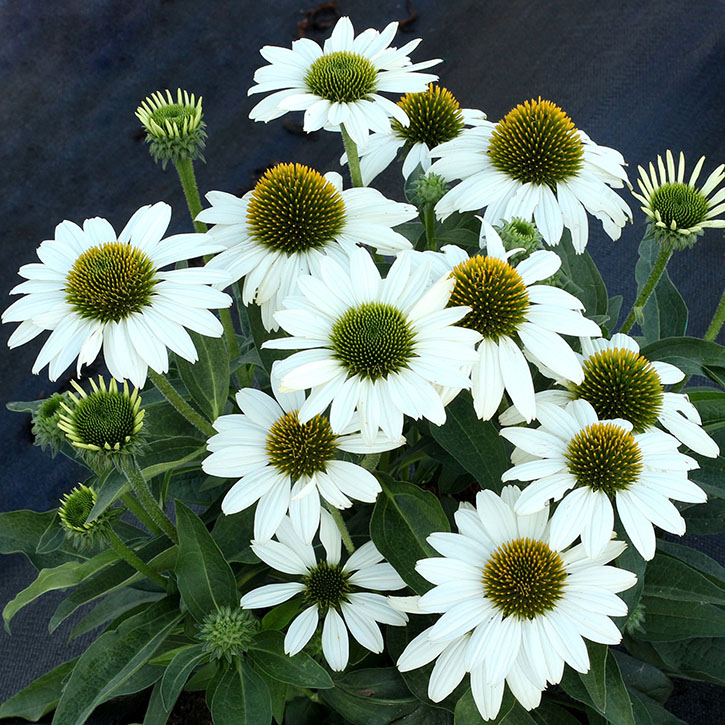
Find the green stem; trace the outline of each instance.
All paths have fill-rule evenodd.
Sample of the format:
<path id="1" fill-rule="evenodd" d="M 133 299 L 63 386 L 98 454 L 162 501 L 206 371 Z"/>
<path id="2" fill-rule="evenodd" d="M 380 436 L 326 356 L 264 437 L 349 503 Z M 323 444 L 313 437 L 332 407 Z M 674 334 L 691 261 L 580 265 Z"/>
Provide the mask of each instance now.
<path id="1" fill-rule="evenodd" d="M 331 505 L 327 505 L 327 509 L 335 522 L 340 532 L 343 543 L 348 553 L 352 554 L 355 550 L 353 543 L 343 518 L 339 510 Z"/>
<path id="2" fill-rule="evenodd" d="M 209 437 L 216 434 L 216 431 L 211 424 L 191 407 L 189 403 L 185 401 L 166 378 L 149 368 L 148 373 L 149 377 L 154 385 L 169 403 L 190 423 L 200 431 Z"/>
<path id="3" fill-rule="evenodd" d="M 637 316 L 637 312 L 642 310 L 656 286 L 663 273 L 672 254 L 672 249 L 667 245 L 660 245 L 659 252 L 649 276 L 644 285 L 620 330 L 621 333 L 628 333 L 634 325 Z"/>
<path id="4" fill-rule="evenodd" d="M 153 534 L 157 535 L 163 533 L 161 529 L 146 511 L 140 503 L 136 500 L 132 494 L 128 493 L 121 495 L 121 500 L 128 510 L 132 512 L 140 522 L 144 524 Z"/>
<path id="5" fill-rule="evenodd" d="M 109 532 L 109 543 L 116 553 L 144 576 L 149 579 L 160 585 L 163 589 L 168 590 L 168 582 L 159 574 L 153 570 L 128 547 L 112 529 Z"/>
<path id="6" fill-rule="evenodd" d="M 188 157 L 177 161 L 175 165 L 184 192 L 191 217 L 196 231 L 202 234 L 208 230 L 204 223 L 195 221 L 196 217 L 202 210 L 202 206 L 193 168 L 193 163 Z"/>
<path id="7" fill-rule="evenodd" d="M 178 543 L 178 536 L 175 527 L 152 494 L 144 477 L 138 466 L 134 463 L 129 466 L 123 466 L 123 471 L 134 494 L 149 516 L 154 522 L 172 542 Z"/>
<path id="8" fill-rule="evenodd" d="M 352 185 L 355 187 L 360 187 L 364 186 L 361 175 L 359 157 L 357 147 L 345 128 L 344 124 L 340 125 L 345 151 L 347 155 L 348 163 Z"/>
<path id="9" fill-rule="evenodd" d="M 725 321 L 725 291 L 724 291 L 714 315 L 703 339 L 706 341 L 715 341 Z"/>
<path id="10" fill-rule="evenodd" d="M 233 360 L 240 356 L 240 352 L 239 347 L 237 343 L 236 336 L 230 310 L 229 308 L 220 308 L 218 311 L 224 331 L 224 335 L 227 343 L 229 358 Z"/>
<path id="11" fill-rule="evenodd" d="M 436 251 L 435 238 L 435 219 L 434 204 L 426 203 L 424 209 L 421 215 L 425 229 L 427 244 L 427 249 Z"/>

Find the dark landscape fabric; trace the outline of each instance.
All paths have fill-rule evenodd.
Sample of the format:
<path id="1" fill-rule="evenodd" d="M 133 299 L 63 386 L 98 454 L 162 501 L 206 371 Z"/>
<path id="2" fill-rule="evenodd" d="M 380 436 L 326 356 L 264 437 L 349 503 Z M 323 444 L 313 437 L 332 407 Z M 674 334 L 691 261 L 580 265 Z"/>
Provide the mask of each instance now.
<path id="1" fill-rule="evenodd" d="M 163 172 L 150 159 L 134 109 L 154 90 L 181 87 L 202 96 L 209 136 L 205 164 L 195 166 L 200 190 L 220 189 L 241 195 L 270 164 L 291 160 L 338 172 L 341 148 L 336 134 L 301 132 L 301 114 L 289 114 L 266 125 L 247 119 L 254 101 L 246 96 L 255 69 L 264 63 L 257 50 L 264 44 L 287 46 L 302 33 L 321 42 L 338 15 L 349 15 L 357 31 L 402 20 L 398 45 L 422 36 L 416 59 L 442 57 L 445 62 L 433 70 L 464 107 L 480 108 L 495 122 L 518 103 L 541 96 L 557 102 L 596 143 L 619 149 L 629 164 L 630 181 L 635 182 L 637 169 L 668 149 L 686 154 L 688 173 L 701 155 L 706 155 L 705 174 L 725 160 L 725 5 L 722 0 L 617 2 L 486 0 L 387 2 L 342 1 L 318 7 L 288 0 L 255 3 L 248 0 L 152 0 L 145 2 L 23 0 L 0 5 L 1 55 L 4 89 L 0 103 L 2 126 L 2 253 L 0 306 L 9 305 L 8 291 L 18 282 L 17 267 L 35 260 L 35 249 L 61 220 L 105 216 L 118 230 L 141 205 L 164 200 L 175 209 L 169 233 L 190 231 L 190 221 L 174 169 Z M 5 410 L 8 400 L 36 400 L 68 385 L 72 369 L 55 383 L 48 382 L 47 369 L 33 377 L 29 371 L 45 336 L 10 352 L 5 344 L 15 325 L 0 327 L 1 510 L 24 508 L 47 511 L 83 474 L 62 457 L 51 461 L 32 442 L 28 416 Z M 49 637 L 46 624 L 60 596 L 47 595 L 13 620 L 13 634 L 0 633 L 0 701 L 88 646 L 88 638 L 65 645 L 73 620 Z M 693 250 L 676 254 L 668 270 L 690 308 L 689 333 L 702 336 L 725 285 L 725 238 L 720 230 L 710 230 Z M 623 293 L 626 310 L 634 298 L 634 264 L 645 224 L 635 199 L 624 193 L 636 216 L 615 244 L 605 236 L 598 222 L 590 218 L 590 250 L 612 294 Z M 722 721 L 722 691 L 712 685 L 679 683 L 668 708 L 690 724 Z M 0 583 L 2 606 L 32 580 L 32 568 L 21 556 L 3 557 Z M 388 195 L 400 200 L 400 167 L 392 165 L 376 185 Z M 723 562 L 722 539 L 699 538 L 698 547 Z M 115 714 L 98 712 L 90 722 L 113 724 Z"/>

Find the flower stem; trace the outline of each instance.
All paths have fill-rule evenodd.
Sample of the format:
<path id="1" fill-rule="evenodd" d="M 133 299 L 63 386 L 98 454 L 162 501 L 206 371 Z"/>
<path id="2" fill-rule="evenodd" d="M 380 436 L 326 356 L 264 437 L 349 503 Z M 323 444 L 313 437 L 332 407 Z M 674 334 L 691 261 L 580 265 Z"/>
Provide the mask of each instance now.
<path id="1" fill-rule="evenodd" d="M 191 159 L 185 158 L 177 161 L 175 165 L 184 192 L 191 217 L 196 231 L 200 233 L 206 232 L 207 228 L 204 223 L 195 221 L 196 217 L 202 210 L 202 206 Z"/>
<path id="2" fill-rule="evenodd" d="M 436 248 L 435 243 L 435 219 L 434 204 L 426 203 L 422 215 L 422 219 L 425 229 L 427 244 L 427 249 L 435 251 Z"/>
<path id="3" fill-rule="evenodd" d="M 153 534 L 157 535 L 163 533 L 161 528 L 157 525 L 153 519 L 146 511 L 142 505 L 136 500 L 132 494 L 126 493 L 120 497 L 122 502 L 128 510 L 132 512 L 140 522 L 144 524 Z"/>
<path id="4" fill-rule="evenodd" d="M 361 175 L 359 157 L 357 147 L 345 128 L 344 124 L 340 125 L 345 150 L 347 155 L 349 171 L 350 171 L 351 182 L 354 187 L 360 187 L 364 186 Z"/>
<path id="5" fill-rule="evenodd" d="M 154 385 L 169 403 L 191 424 L 207 436 L 215 435 L 216 431 L 211 424 L 192 408 L 189 403 L 184 400 L 165 377 L 157 373 L 149 367 L 148 373 L 149 377 Z"/>
<path id="6" fill-rule="evenodd" d="M 672 254 L 672 249 L 667 245 L 660 245 L 659 252 L 649 276 L 644 285 L 620 330 L 621 333 L 628 333 L 631 329 L 636 321 L 638 312 L 641 312 L 665 270 L 666 266 Z"/>
<path id="7" fill-rule="evenodd" d="M 152 494 L 142 473 L 135 462 L 128 466 L 123 466 L 123 472 L 132 490 L 148 515 L 154 522 L 172 542 L 178 543 L 178 537 L 175 526 L 174 526 Z"/>
<path id="8" fill-rule="evenodd" d="M 153 570 L 128 547 L 111 528 L 108 533 L 110 545 L 117 554 L 144 576 L 149 579 L 160 585 L 163 589 L 168 590 L 168 583 L 162 576 Z"/>
<path id="9" fill-rule="evenodd" d="M 725 321 L 725 291 L 724 291 L 714 315 L 703 339 L 706 341 L 715 341 Z"/>
<path id="10" fill-rule="evenodd" d="M 328 510 L 336 524 L 340 532 L 343 543 L 348 553 L 352 554 L 355 550 L 353 543 L 343 518 L 339 510 L 335 507 L 331 505 L 327 505 Z"/>
<path id="11" fill-rule="evenodd" d="M 196 217 L 203 210 L 191 159 L 185 158 L 176 162 L 175 166 L 184 192 L 188 207 L 196 232 L 204 234 L 207 230 L 206 224 L 196 221 Z M 226 308 L 220 308 L 219 313 L 227 343 L 230 359 L 234 359 L 239 356 L 239 352 L 230 311 Z M 211 255 L 203 261 L 208 262 Z"/>

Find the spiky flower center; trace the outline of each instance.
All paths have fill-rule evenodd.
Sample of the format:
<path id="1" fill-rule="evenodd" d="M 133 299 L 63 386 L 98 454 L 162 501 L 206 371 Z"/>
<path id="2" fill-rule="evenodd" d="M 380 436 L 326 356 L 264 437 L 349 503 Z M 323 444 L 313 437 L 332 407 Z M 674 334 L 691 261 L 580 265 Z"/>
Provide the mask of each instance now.
<path id="1" fill-rule="evenodd" d="M 708 200 L 699 190 L 687 184 L 679 182 L 670 182 L 656 188 L 650 197 L 650 205 L 657 218 L 670 229 L 681 230 L 687 230 L 697 227 L 706 220 L 708 209 Z"/>
<path id="2" fill-rule="evenodd" d="M 363 56 L 353 52 L 345 51 L 338 51 L 328 54 L 324 54 L 312 63 L 305 77 L 305 82 L 308 88 L 313 94 L 333 102 L 347 103 L 364 99 L 376 90 L 377 80 L 377 69 L 371 61 Z"/>
<path id="3" fill-rule="evenodd" d="M 137 415 L 131 398 L 121 392 L 104 391 L 98 390 L 80 399 L 73 409 L 71 419 L 74 432 L 81 443 L 87 446 L 93 446 L 103 449 L 118 449 L 128 442 L 137 430 Z"/>
<path id="4" fill-rule="evenodd" d="M 543 542 L 528 538 L 521 538 L 506 542 L 495 550 L 486 564 L 483 574 L 484 594 L 505 617 L 513 616 L 519 619 L 531 619 L 554 609 L 558 601 L 562 598 L 567 574 L 559 554 Z"/>
<path id="5" fill-rule="evenodd" d="M 583 361 L 584 381 L 574 388 L 575 395 L 589 402 L 594 408 L 600 419 L 622 418 L 632 423 L 634 432 L 639 433 L 655 424 L 662 409 L 663 399 L 663 389 L 659 376 L 651 363 L 638 353 L 623 348 L 615 348 L 602 350 Z"/>
<path id="6" fill-rule="evenodd" d="M 300 164 L 280 164 L 267 171 L 257 184 L 251 196 L 247 212 L 247 220 L 252 237 L 273 250 L 289 255 L 323 247 L 335 239 L 345 226 L 345 207 L 342 197 L 331 183 L 315 170 Z"/>
<path id="7" fill-rule="evenodd" d="M 307 574 L 301 581 L 305 587 L 304 598 L 308 603 L 314 604 L 323 609 L 339 606 L 346 594 L 352 590 L 348 581 L 350 575 L 344 572 L 341 564 L 330 564 L 323 560 Z"/>
<path id="8" fill-rule="evenodd" d="M 67 529 L 72 531 L 84 533 L 92 527 L 92 523 L 88 525 L 86 522 L 97 500 L 97 493 L 90 487 L 80 484 L 61 499 L 61 504 L 58 511 L 61 524 Z"/>
<path id="9" fill-rule="evenodd" d="M 414 352 L 415 335 L 403 313 L 392 305 L 378 302 L 369 302 L 350 308 L 337 320 L 333 326 L 330 338 L 335 358 L 343 364 L 351 375 L 359 375 L 374 381 L 406 368 Z"/>
<path id="10" fill-rule="evenodd" d="M 86 251 L 77 258 L 67 276 L 65 290 L 66 300 L 80 316 L 102 322 L 119 321 L 140 310 L 149 304 L 156 281 L 154 263 L 145 253 L 131 245 L 116 241 L 102 244 Z"/>
<path id="11" fill-rule="evenodd" d="M 328 419 L 320 414 L 301 425 L 297 410 L 281 416 L 272 426 L 267 437 L 266 448 L 272 466 L 282 473 L 289 475 L 293 480 L 319 472 L 324 472 L 328 461 L 332 460 L 337 449 L 336 437 L 333 433 Z"/>
<path id="12" fill-rule="evenodd" d="M 610 496 L 628 488 L 636 482 L 643 468 L 641 451 L 633 435 L 614 423 L 600 422 L 587 426 L 571 439 L 565 455 L 569 472 L 577 479 L 578 485 L 588 487 L 595 491 L 601 491 Z"/>
<path id="13" fill-rule="evenodd" d="M 514 268 L 506 262 L 495 257 L 476 255 L 456 266 L 452 272 L 455 282 L 448 306 L 470 306 L 473 310 L 457 324 L 476 330 L 485 338 L 496 340 L 501 337 L 514 335 L 518 327 L 525 319 L 525 314 L 529 304 L 528 292 L 522 278 Z"/>
<path id="14" fill-rule="evenodd" d="M 209 653 L 212 659 L 225 659 L 230 662 L 232 657 L 242 655 L 250 645 L 254 636 L 259 629 L 259 622 L 249 611 L 238 609 L 232 609 L 228 606 L 222 606 L 219 610 L 212 612 L 205 617 L 202 624 L 198 626 L 199 631 L 197 637 L 203 644 L 203 649 Z"/>
<path id="15" fill-rule="evenodd" d="M 447 89 L 431 84 L 425 92 L 409 93 L 403 96 L 398 104 L 405 112 L 409 119 L 409 126 L 405 127 L 395 119 L 390 122 L 395 134 L 412 143 L 424 143 L 431 149 L 439 144 L 452 140 L 460 134 L 465 125 L 459 103 Z"/>
<path id="16" fill-rule="evenodd" d="M 151 94 L 137 109 L 136 114 L 143 124 L 149 134 L 157 138 L 183 136 L 194 132 L 202 126 L 202 110 L 201 97 L 197 100 L 193 94 L 178 89 L 175 101 L 171 93 L 167 88 L 166 95 L 159 91 Z"/>
<path id="17" fill-rule="evenodd" d="M 516 106 L 497 124 L 490 139 L 488 153 L 494 166 L 520 182 L 555 187 L 557 183 L 576 175 L 582 167 L 583 147 L 575 126 L 567 114 L 554 103 L 539 98 Z"/>

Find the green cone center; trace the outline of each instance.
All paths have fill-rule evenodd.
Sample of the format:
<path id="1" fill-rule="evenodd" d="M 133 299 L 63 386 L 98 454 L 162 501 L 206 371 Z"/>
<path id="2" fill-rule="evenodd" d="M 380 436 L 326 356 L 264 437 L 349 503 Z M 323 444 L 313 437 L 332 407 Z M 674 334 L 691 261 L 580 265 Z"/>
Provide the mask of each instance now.
<path id="1" fill-rule="evenodd" d="M 257 184 L 251 196 L 247 211 L 247 222 L 252 237 L 272 250 L 290 255 L 324 247 L 335 239 L 345 226 L 345 207 L 342 197 L 331 183 L 315 170 L 300 164 L 280 164 L 267 171 Z"/>
<path id="2" fill-rule="evenodd" d="M 483 577 L 484 591 L 486 596 L 505 617 L 513 616 L 522 619 L 531 619 L 552 610 L 563 595 L 566 572 L 560 556 L 546 544 L 537 540 L 526 538 L 521 538 L 501 544 L 493 553 L 484 568 Z"/>
<path id="3" fill-rule="evenodd" d="M 363 56 L 353 52 L 345 51 L 339 51 L 323 55 L 313 62 L 304 79 L 309 90 L 314 94 L 329 101 L 345 103 L 357 101 L 365 98 L 376 90 L 377 78 L 377 70 L 373 63 Z"/>
<path id="4" fill-rule="evenodd" d="M 333 325 L 330 339 L 335 358 L 345 366 L 351 375 L 359 375 L 374 381 L 400 371 L 407 366 L 414 353 L 415 335 L 402 312 L 393 306 L 385 303 L 373 302 L 361 304 L 346 311 Z"/>
<path id="5" fill-rule="evenodd" d="M 634 433 L 640 433 L 655 424 L 662 409 L 663 399 L 663 388 L 659 377 L 651 363 L 638 353 L 625 349 L 616 348 L 602 350 L 586 359 L 583 364 L 584 376 L 583 382 L 574 388 L 575 395 L 589 402 L 594 408 L 599 418 L 607 420 L 617 418 L 621 418 L 632 422 Z"/>
<path id="6" fill-rule="evenodd" d="M 103 322 L 118 321 L 146 307 L 150 302 L 155 281 L 155 265 L 146 254 L 130 245 L 119 242 L 108 242 L 90 249 L 80 255 L 67 275 L 65 290 L 66 300 L 81 317 Z"/>
<path id="7" fill-rule="evenodd" d="M 284 415 L 275 422 L 267 436 L 266 449 L 272 466 L 282 473 L 289 475 L 293 480 L 319 472 L 325 472 L 327 462 L 334 458 L 337 448 L 336 437 L 333 433 L 328 418 L 318 414 L 305 424 L 300 423 L 297 410 Z"/>
<path id="8" fill-rule="evenodd" d="M 614 423 L 600 422 L 588 426 L 582 430 L 570 441 L 566 454 L 568 471 L 576 478 L 579 486 L 585 486 L 595 491 L 601 491 L 610 496 L 628 488 L 637 481 L 643 467 L 641 451 L 633 435 Z"/>
<path id="9" fill-rule="evenodd" d="M 651 197 L 650 206 L 668 228 L 680 229 L 684 230 L 699 226 L 707 219 L 708 202 L 705 196 L 697 189 L 687 184 L 679 182 L 670 182 L 655 189 Z"/>
<path id="10" fill-rule="evenodd" d="M 119 392 L 101 391 L 96 391 L 80 399 L 73 411 L 72 418 L 72 424 L 79 441 L 85 445 L 92 445 L 101 448 L 109 448 L 121 447 L 131 439 L 137 422 L 133 404 L 130 397 Z"/>
<path id="11" fill-rule="evenodd" d="M 91 528 L 93 524 L 85 524 L 97 500 L 97 495 L 94 490 L 84 485 L 80 485 L 62 498 L 59 510 L 59 516 L 63 525 L 68 529 L 75 531 L 84 532 Z"/>
<path id="12" fill-rule="evenodd" d="M 341 564 L 330 564 L 323 560 L 305 576 L 302 581 L 305 587 L 304 598 L 311 604 L 315 604 L 324 610 L 330 607 L 336 607 L 343 601 L 345 594 L 352 590 L 348 581 L 349 575 L 343 572 Z"/>
<path id="13" fill-rule="evenodd" d="M 426 92 L 410 93 L 402 97 L 398 104 L 405 112 L 409 119 L 409 124 L 406 128 L 396 118 L 390 122 L 395 134 L 409 142 L 426 144 L 429 149 L 455 138 L 461 133 L 465 125 L 459 103 L 447 89 L 431 85 Z"/>
<path id="14" fill-rule="evenodd" d="M 468 306 L 473 309 L 458 325 L 474 329 L 486 338 L 497 340 L 502 336 L 510 337 L 514 335 L 519 325 L 525 321 L 525 314 L 529 305 L 529 299 L 526 287 L 520 275 L 511 265 L 495 257 L 476 255 L 456 266 L 452 273 L 455 283 L 448 306 Z"/>
<path id="15" fill-rule="evenodd" d="M 525 102 L 510 111 L 496 126 L 490 139 L 488 153 L 494 166 L 520 182 L 547 185 L 555 189 L 557 183 L 576 175 L 582 167 L 583 146 L 575 126 L 567 114 L 552 102 L 539 99 Z"/>

